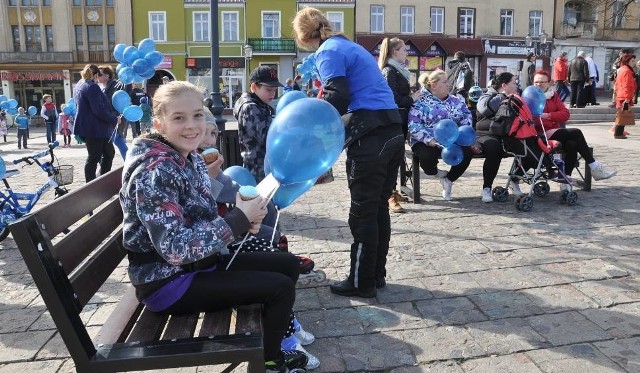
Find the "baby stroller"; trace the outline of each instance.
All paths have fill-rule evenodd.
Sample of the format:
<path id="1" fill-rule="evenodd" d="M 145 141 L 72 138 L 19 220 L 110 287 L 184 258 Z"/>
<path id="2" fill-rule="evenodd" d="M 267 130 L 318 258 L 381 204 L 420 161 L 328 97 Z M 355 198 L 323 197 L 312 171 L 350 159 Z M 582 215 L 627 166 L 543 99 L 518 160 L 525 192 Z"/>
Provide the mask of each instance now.
<path id="1" fill-rule="evenodd" d="M 498 186 L 493 189 L 492 196 L 494 200 L 502 202 L 507 201 L 509 181 L 517 182 L 522 181 L 530 186 L 528 193 L 518 196 L 515 201 L 515 205 L 518 210 L 529 212 L 533 206 L 533 194 L 540 197 L 546 196 L 550 191 L 549 181 L 553 181 L 567 185 L 561 193 L 561 202 L 571 206 L 577 204 L 577 194 L 573 189 L 570 178 L 564 173 L 564 162 L 560 159 L 554 157 L 554 152 L 559 151 L 560 142 L 548 139 L 543 130 L 541 138 L 536 129 L 536 121 L 540 122 L 538 128 L 543 128 L 539 118 L 534 118 L 529 109 L 519 96 L 513 95 L 500 105 L 502 109 L 505 104 L 505 110 L 497 110 L 495 121 L 502 121 L 511 124 L 502 139 L 505 153 L 514 157 L 505 187 Z M 508 113 L 510 117 L 500 118 Z"/>

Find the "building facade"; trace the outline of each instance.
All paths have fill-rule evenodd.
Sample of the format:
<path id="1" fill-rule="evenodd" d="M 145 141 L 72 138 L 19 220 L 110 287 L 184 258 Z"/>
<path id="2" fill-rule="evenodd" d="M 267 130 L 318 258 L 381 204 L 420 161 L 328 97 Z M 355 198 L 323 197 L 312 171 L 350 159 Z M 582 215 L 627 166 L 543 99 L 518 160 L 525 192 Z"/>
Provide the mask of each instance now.
<path id="1" fill-rule="evenodd" d="M 113 47 L 118 43 L 131 43 L 131 31 L 132 25 L 130 0 L 73 0 L 65 1 L 43 0 L 1 0 L 0 13 L 0 81 L 1 93 L 6 96 L 18 100 L 20 107 L 34 106 L 40 109 L 42 96 L 51 93 L 55 103 L 59 105 L 71 98 L 73 86 L 79 79 L 79 71 L 88 63 L 116 63 L 112 56 Z"/>

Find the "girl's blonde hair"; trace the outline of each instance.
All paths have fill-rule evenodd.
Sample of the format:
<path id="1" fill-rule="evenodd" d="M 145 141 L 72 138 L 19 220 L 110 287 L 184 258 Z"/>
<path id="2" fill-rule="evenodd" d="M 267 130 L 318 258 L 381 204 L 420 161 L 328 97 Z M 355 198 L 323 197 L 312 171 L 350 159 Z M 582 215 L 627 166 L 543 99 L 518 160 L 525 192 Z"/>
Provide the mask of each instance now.
<path id="1" fill-rule="evenodd" d="M 423 88 L 429 88 L 442 79 L 446 79 L 446 72 L 439 69 L 437 69 L 431 72 L 425 72 L 419 76 L 418 81 Z"/>
<path id="2" fill-rule="evenodd" d="M 307 7 L 298 11 L 292 23 L 296 44 L 304 49 L 309 50 L 313 50 L 313 39 L 325 40 L 335 35 L 344 35 L 340 32 L 337 32 L 332 29 L 329 21 L 321 11 L 312 7 Z"/>
<path id="3" fill-rule="evenodd" d="M 381 43 L 380 52 L 378 60 L 378 67 L 382 70 L 386 65 L 389 59 L 393 55 L 393 51 L 397 49 L 402 45 L 404 46 L 404 41 L 400 39 L 395 37 L 390 39 L 386 36 Z"/>
<path id="4" fill-rule="evenodd" d="M 177 97 L 183 95 L 192 94 L 200 98 L 203 97 L 203 90 L 191 83 L 186 81 L 178 81 L 176 80 L 159 86 L 159 87 L 155 92 L 153 99 L 153 113 L 154 117 L 159 118 L 165 115 L 166 105 Z"/>

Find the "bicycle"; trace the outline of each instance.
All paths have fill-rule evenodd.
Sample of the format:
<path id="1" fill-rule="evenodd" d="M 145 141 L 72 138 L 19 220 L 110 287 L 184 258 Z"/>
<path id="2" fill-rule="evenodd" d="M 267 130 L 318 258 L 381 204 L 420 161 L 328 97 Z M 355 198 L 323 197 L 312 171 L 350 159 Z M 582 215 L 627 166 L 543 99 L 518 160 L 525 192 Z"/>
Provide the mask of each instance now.
<path id="1" fill-rule="evenodd" d="M 32 209 L 44 193 L 53 187 L 55 191 L 55 198 L 61 197 L 69 192 L 64 186 L 73 183 L 73 165 L 59 165 L 58 160 L 54 154 L 54 148 L 58 146 L 60 142 L 54 141 L 48 145 L 48 149 L 43 150 L 28 156 L 13 160 L 14 165 L 24 162 L 28 165 L 37 164 L 47 175 L 49 179 L 34 192 L 30 193 L 18 193 L 13 191 L 7 179 L 20 173 L 18 169 L 7 170 L 5 163 L 0 156 L 0 176 L 6 189 L 0 192 L 0 241 L 4 240 L 10 232 L 8 226 L 17 219 L 30 213 Z M 40 162 L 39 159 L 48 155 L 51 157 L 51 161 Z"/>

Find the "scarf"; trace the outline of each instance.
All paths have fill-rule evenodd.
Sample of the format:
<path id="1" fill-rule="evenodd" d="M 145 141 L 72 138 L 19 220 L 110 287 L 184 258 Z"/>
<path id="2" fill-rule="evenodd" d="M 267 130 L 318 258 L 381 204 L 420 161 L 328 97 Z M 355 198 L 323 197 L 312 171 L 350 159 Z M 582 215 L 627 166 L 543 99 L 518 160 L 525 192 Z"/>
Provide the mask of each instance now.
<path id="1" fill-rule="evenodd" d="M 408 82 L 410 77 L 410 73 L 406 66 L 400 63 L 393 59 L 388 59 L 387 64 L 393 67 L 394 67 Z"/>

